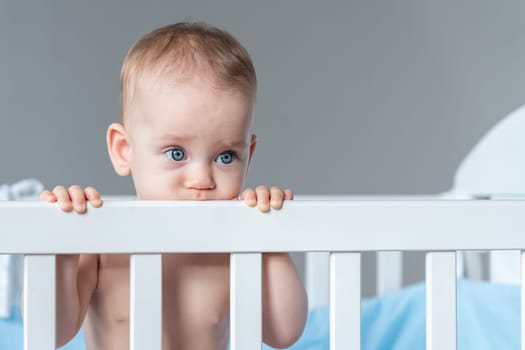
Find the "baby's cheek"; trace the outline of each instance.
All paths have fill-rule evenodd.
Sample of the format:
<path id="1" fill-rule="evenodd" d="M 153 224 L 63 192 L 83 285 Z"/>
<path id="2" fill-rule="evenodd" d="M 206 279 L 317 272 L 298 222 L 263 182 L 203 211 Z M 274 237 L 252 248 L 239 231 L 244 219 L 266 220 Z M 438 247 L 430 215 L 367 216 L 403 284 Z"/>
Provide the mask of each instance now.
<path id="1" fill-rule="evenodd" d="M 137 198 L 144 200 L 166 200 L 173 199 L 177 191 L 176 183 L 174 183 L 173 179 L 165 178 L 158 176 L 151 175 L 142 177 L 136 179 L 135 183 L 135 187 L 137 194 Z"/>
<path id="2" fill-rule="evenodd" d="M 235 199 L 239 196 L 243 182 L 242 172 L 238 171 L 233 172 L 216 174 L 216 187 L 217 191 L 216 195 L 218 199 L 226 200 Z"/>
<path id="3" fill-rule="evenodd" d="M 138 199 L 145 200 L 164 200 L 168 199 L 168 192 L 164 191 L 159 191 L 159 189 L 158 188 L 144 187 L 140 188 L 137 188 L 137 195 Z"/>
<path id="4" fill-rule="evenodd" d="M 239 188 L 235 188 L 229 189 L 229 190 L 219 194 L 220 199 L 229 200 L 229 199 L 236 200 L 238 197 L 240 193 L 240 186 Z"/>

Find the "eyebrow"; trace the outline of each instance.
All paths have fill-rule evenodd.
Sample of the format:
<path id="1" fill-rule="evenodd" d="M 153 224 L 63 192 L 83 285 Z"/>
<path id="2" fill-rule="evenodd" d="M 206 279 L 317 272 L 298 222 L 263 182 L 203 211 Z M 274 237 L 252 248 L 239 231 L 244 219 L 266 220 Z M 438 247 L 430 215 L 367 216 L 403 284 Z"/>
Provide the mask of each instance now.
<path id="1" fill-rule="evenodd" d="M 178 134 L 165 134 L 161 136 L 158 139 L 162 141 L 170 141 L 174 140 L 181 141 L 185 141 L 189 139 L 191 139 L 191 137 L 190 135 Z"/>
<path id="2" fill-rule="evenodd" d="M 242 139 L 233 140 L 229 139 L 224 139 L 216 142 L 216 144 L 226 148 L 246 148 L 247 144 L 246 140 Z M 174 141 L 179 142 L 185 142 L 193 137 L 189 135 L 179 134 L 166 134 L 159 137 L 159 141 L 164 142 L 170 142 Z"/>
<path id="3" fill-rule="evenodd" d="M 246 140 L 222 140 L 219 142 L 218 143 L 225 147 L 230 148 L 243 148 L 247 146 Z"/>

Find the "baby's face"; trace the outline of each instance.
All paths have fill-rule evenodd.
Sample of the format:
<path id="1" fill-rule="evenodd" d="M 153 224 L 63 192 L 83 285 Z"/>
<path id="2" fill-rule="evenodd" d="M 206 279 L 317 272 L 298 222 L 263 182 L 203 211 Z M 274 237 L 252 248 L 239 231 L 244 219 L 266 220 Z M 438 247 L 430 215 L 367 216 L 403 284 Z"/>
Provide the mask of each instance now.
<path id="1" fill-rule="evenodd" d="M 212 87 L 208 81 L 195 79 L 171 85 L 160 83 L 141 93 L 140 100 L 136 102 L 133 119 L 129 126 L 128 131 L 130 150 L 130 167 L 138 199 L 149 200 L 229 200 L 237 197 L 241 189 L 255 144 L 255 136 L 250 134 L 253 109 L 253 102 L 240 93 L 230 89 L 219 89 Z"/>

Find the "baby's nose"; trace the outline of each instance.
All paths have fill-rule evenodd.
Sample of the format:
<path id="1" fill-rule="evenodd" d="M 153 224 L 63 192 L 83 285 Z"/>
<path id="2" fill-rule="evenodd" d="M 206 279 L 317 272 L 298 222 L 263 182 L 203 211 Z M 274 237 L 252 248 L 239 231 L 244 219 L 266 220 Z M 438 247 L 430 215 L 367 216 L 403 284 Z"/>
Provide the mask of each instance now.
<path id="1" fill-rule="evenodd" d="M 190 189 L 205 190 L 210 190 L 215 188 L 215 183 L 212 171 L 210 167 L 205 165 L 194 165 L 188 172 L 186 176 L 185 182 L 185 186 Z"/>

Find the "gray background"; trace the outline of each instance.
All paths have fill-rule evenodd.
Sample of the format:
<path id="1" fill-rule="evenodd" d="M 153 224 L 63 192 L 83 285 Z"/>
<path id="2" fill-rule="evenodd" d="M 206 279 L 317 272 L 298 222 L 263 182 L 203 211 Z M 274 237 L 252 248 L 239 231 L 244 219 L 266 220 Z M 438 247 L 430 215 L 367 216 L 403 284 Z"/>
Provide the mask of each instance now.
<path id="1" fill-rule="evenodd" d="M 292 187 L 298 194 L 426 194 L 443 192 L 451 186 L 454 171 L 467 152 L 486 131 L 504 116 L 525 102 L 525 3 L 520 0 L 471 0 L 261 1 L 129 1 L 16 1 L 0 0 L 0 184 L 27 177 L 39 178 L 48 188 L 58 184 L 94 185 L 104 194 L 133 194 L 131 180 L 114 174 L 106 154 L 105 131 L 110 122 L 119 121 L 119 68 L 127 49 L 139 37 L 157 27 L 182 20 L 204 21 L 229 31 L 245 45 L 253 57 L 260 82 L 256 126 L 259 142 L 247 185 L 265 184 Z M 422 257 L 415 254 L 407 257 L 407 282 L 418 279 L 423 271 Z M 365 258 L 366 270 L 374 267 L 370 256 Z"/>

